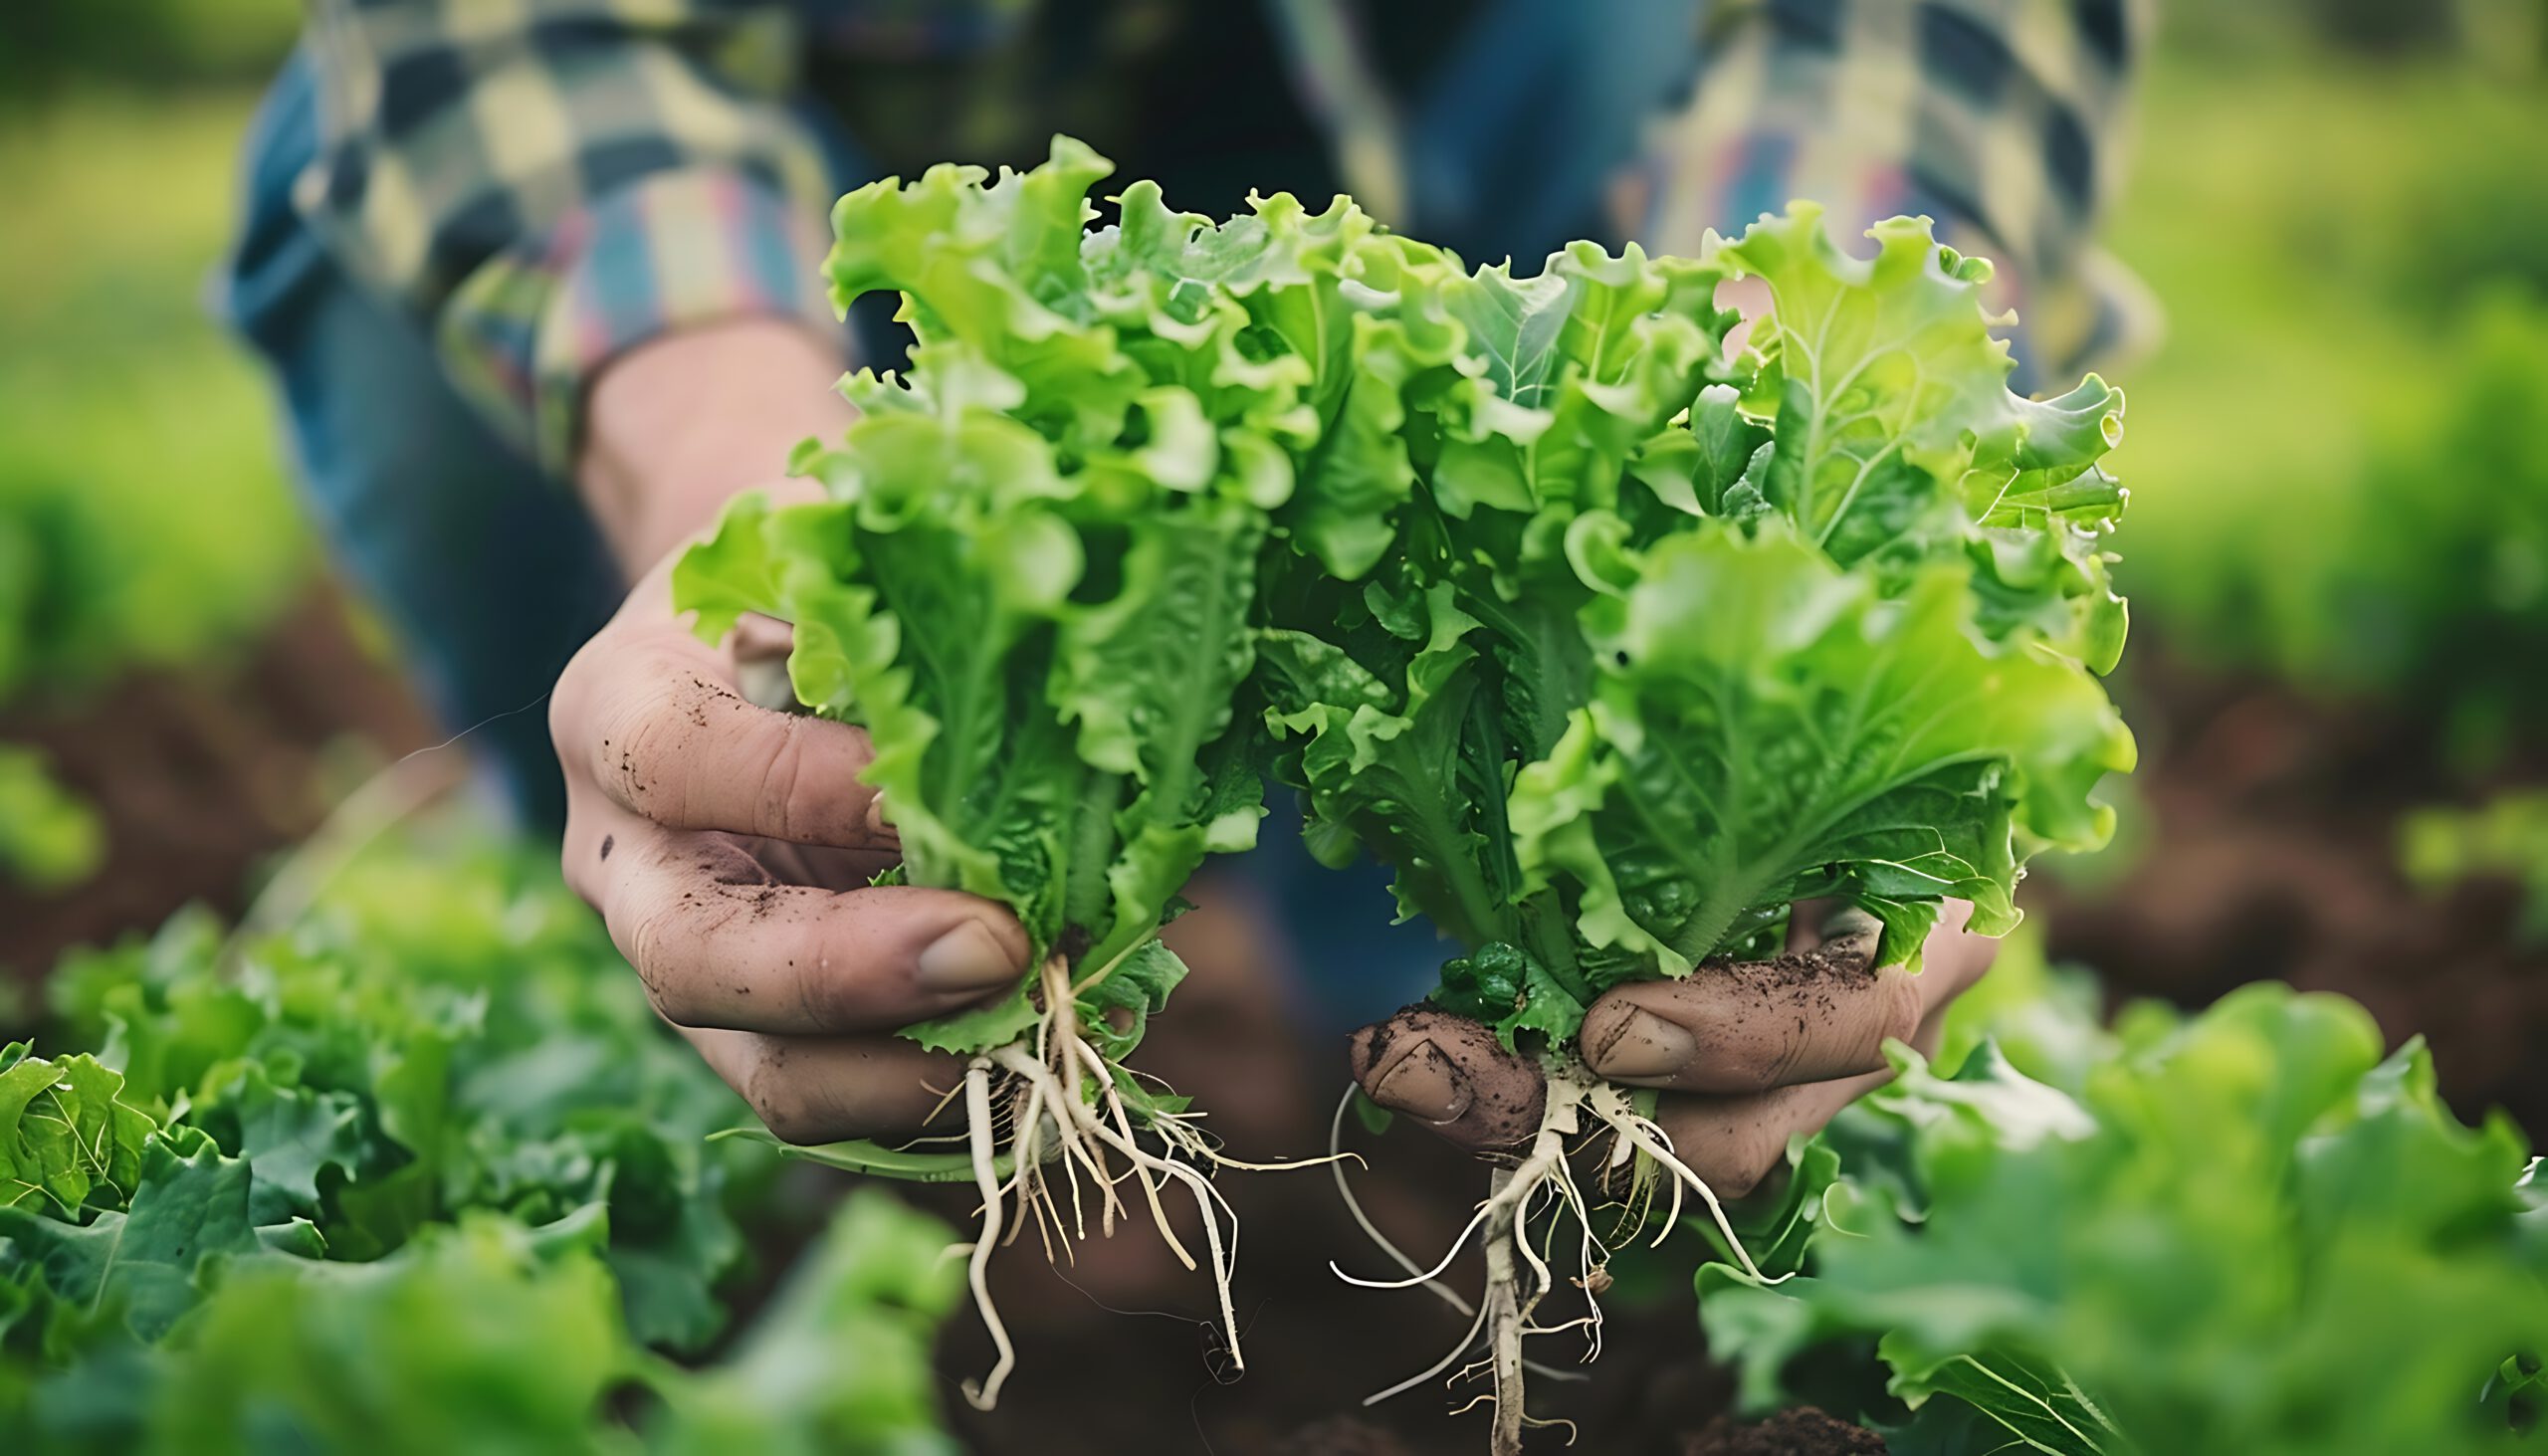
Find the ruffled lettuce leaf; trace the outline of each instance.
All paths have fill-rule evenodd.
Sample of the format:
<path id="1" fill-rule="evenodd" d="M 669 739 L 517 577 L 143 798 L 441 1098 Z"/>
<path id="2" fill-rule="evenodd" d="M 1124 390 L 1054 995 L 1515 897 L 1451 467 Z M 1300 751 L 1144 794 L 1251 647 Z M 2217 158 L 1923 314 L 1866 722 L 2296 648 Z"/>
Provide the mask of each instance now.
<path id="1" fill-rule="evenodd" d="M 92 1208 L 117 1209 L 127 1203 L 140 1179 L 143 1144 L 158 1124 L 147 1113 L 122 1101 L 124 1077 L 86 1054 L 55 1060 L 34 1056 L 25 1043 L 0 1047 L 0 1207 L 21 1207 L 77 1222 Z"/>
<path id="2" fill-rule="evenodd" d="M 2089 790 L 2132 762 L 2131 744 L 2094 675 L 2113 665 L 2125 626 L 2103 546 L 2125 497 L 2099 460 L 2120 438 L 2122 395 L 2093 376 L 2062 398 L 2036 402 L 2009 391 L 2010 354 L 1979 295 L 1989 266 L 1942 248 L 1916 219 L 1879 225 L 1874 258 L 1852 257 L 1804 205 L 1685 261 L 1574 245 L 1529 279 L 1500 267 L 1438 279 L 1399 301 L 1441 310 L 1460 337 L 1450 370 L 1406 390 L 1419 486 L 1399 518 L 1397 555 L 1362 602 L 1300 582 L 1318 563 L 1298 558 L 1268 567 L 1275 647 L 1264 652 L 1271 728 L 1308 741 L 1277 760 L 1330 847 L 1349 837 L 1396 867 L 1401 911 L 1427 915 L 1465 947 L 1520 946 L 1544 977 L 1524 1020 L 1562 1041 L 1582 1011 L 1544 1003 L 1759 946 L 1799 896 L 1842 895 L 1878 917 L 1883 962 L 1911 961 L 1945 898 L 1974 900 L 1980 930 L 2005 932 L 2026 855 L 2096 846 L 2109 825 Z M 1725 358 L 1718 283 L 1761 277 L 1777 302 L 1741 358 Z"/>
<path id="3" fill-rule="evenodd" d="M 2012 927 L 2019 844 L 2087 848 L 2103 840 L 2111 815 L 2087 797 L 2098 776 L 2131 767 L 2131 741 L 2100 686 L 2081 666 L 2046 652 L 1998 648 L 1972 630 L 1965 574 L 1952 559 L 1932 564 L 1899 599 L 1782 528 L 1752 535 L 1718 524 L 1670 537 L 1635 559 L 1635 584 L 1586 610 L 1596 675 L 1591 699 L 1549 758 L 1522 767 L 1511 795 L 1515 842 L 1527 892 L 1556 888 L 1591 945 L 1651 957 L 1636 970 L 1682 975 L 1761 910 L 1808 896 L 1842 896 L 1877 914 L 1885 926 L 1877 963 L 1912 959 L 1942 898 L 1972 900 L 1976 930 L 1997 935 Z"/>
<path id="4" fill-rule="evenodd" d="M 2060 398 L 2036 402 L 2006 387 L 2015 360 L 1993 327 L 2015 320 L 1988 312 L 1980 299 L 1992 265 L 1937 243 L 1926 219 L 1892 218 L 1869 230 L 1876 255 L 1858 258 L 1835 244 L 1816 206 L 1801 203 L 1730 241 L 1711 235 L 1701 256 L 1733 278 L 1759 278 L 1772 295 L 1772 315 L 1753 341 L 1756 367 L 1742 394 L 1745 411 L 1770 426 L 1774 443 L 1756 480 L 1763 500 L 1840 563 L 1896 572 L 1960 541 L 1975 560 L 1985 624 L 2006 631 L 2025 627 L 2102 672 L 2112 667 L 2124 638 L 2123 604 L 2110 588 L 2103 540 L 2121 515 L 2126 493 L 2097 463 L 2122 439 L 2123 393 L 2092 374 Z"/>
<path id="5" fill-rule="evenodd" d="M 2095 377 L 2047 402 L 2009 391 L 2010 355 L 1979 296 L 1989 265 L 1942 248 L 1919 220 L 1879 225 L 1872 259 L 1842 251 L 1804 205 L 1685 260 L 1574 244 L 1529 278 L 1383 232 L 1344 198 L 1315 213 L 1280 195 L 1221 223 L 1172 210 L 1150 183 L 1126 187 L 1115 226 L 1087 231 L 1103 159 L 1067 139 L 1026 175 L 946 166 L 844 197 L 829 272 L 838 301 L 890 288 L 920 342 L 908 378 L 861 373 L 843 386 L 866 414 L 839 446 L 799 457 L 831 500 L 758 516 L 746 506 L 683 566 L 676 594 L 712 636 L 749 609 L 795 622 L 797 694 L 816 710 L 867 726 L 915 883 L 954 885 L 1011 904 L 1038 941 L 1111 960 L 1149 936 L 1185 873 L 1252 833 L 1253 804 L 1217 794 L 1261 762 L 1304 793 L 1321 855 L 1371 851 L 1395 866 L 1401 913 L 1430 917 L 1465 947 L 1515 946 L 1535 970 L 1503 1031 L 1566 1036 L 1590 993 L 1758 943 L 1799 895 L 1844 895 L 1880 919 L 1885 961 L 1910 960 L 1945 897 L 1973 899 L 1982 930 L 2006 930 L 2024 856 L 2102 839 L 2094 780 L 2130 764 L 2130 744 L 2091 675 L 2112 665 L 2125 623 L 2103 546 L 2125 498 L 2099 461 L 2120 437 L 2122 396 Z M 1719 283 L 1764 279 L 1776 303 L 1741 358 L 1727 358 Z M 923 1035 L 960 1051 L 1020 1028 L 1031 1009 L 1024 996 Z"/>
<path id="6" fill-rule="evenodd" d="M 2022 1076 L 1985 1040 L 1951 1078 L 1897 1048 L 1898 1082 L 1846 1112 L 1813 1144 L 1837 1158 L 1804 1253 L 1808 1276 L 1766 1288 L 1717 1263 L 1700 1276 L 1710 1347 L 1737 1361 L 1747 1405 L 1779 1404 L 1808 1363 L 1828 1371 L 1870 1342 L 1889 1377 L 1886 1397 L 1852 1413 L 1898 1432 L 1897 1450 L 1966 1450 L 2010 1444 L 2059 1454 L 2516 1450 L 2501 1393 L 2548 1340 L 2548 1267 L 2529 1226 L 2535 1210 L 2517 1185 L 2530 1161 L 2520 1135 L 2499 1116 L 2471 1130 L 2441 1104 L 2421 1042 L 2383 1058 L 2378 1030 L 2354 1003 L 2258 983 L 2145 1046 L 2105 1041 L 2075 1100 Z"/>
<path id="7" fill-rule="evenodd" d="M 1070 957 L 1089 1018 L 1128 1008 L 1090 985 L 1092 973 L 1128 973 L 1206 855 L 1248 848 L 1262 813 L 1257 725 L 1237 710 L 1255 661 L 1258 558 L 1271 530 L 1292 529 L 1340 554 L 1367 550 L 1281 510 L 1321 486 L 1303 450 L 1348 414 L 1346 358 L 1291 350 L 1355 337 L 1348 275 L 1374 230 L 1348 206 L 1312 219 L 1285 197 L 1220 230 L 1164 209 L 1153 186 L 1129 189 L 1121 227 L 1088 235 L 1086 191 L 1107 165 L 1064 139 L 1047 165 L 1020 176 L 948 166 L 844 197 L 829 271 L 838 300 L 893 288 L 920 341 L 908 377 L 861 372 L 843 385 L 864 413 L 835 447 L 801 450 L 796 465 L 825 486 L 827 501 L 778 509 L 744 501 L 675 571 L 675 598 L 713 638 L 749 610 L 795 625 L 789 675 L 802 704 L 867 729 L 877 752 L 867 771 L 902 839 L 907 882 L 983 894 L 1014 909 L 1038 950 Z M 1024 987 L 1003 1003 L 915 1029 L 925 1045 L 969 1052 L 1013 1040 L 1034 1016 Z M 1359 523 L 1385 517 L 1377 503 L 1346 513 Z"/>

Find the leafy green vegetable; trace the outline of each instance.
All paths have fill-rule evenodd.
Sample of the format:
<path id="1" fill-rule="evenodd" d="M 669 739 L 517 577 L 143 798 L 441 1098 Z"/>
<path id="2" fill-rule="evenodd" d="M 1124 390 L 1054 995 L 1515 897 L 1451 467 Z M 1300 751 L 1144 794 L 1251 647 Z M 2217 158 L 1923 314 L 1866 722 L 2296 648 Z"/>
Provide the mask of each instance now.
<path id="1" fill-rule="evenodd" d="M 1782 1267 L 1810 1275 L 1766 1288 L 1719 1263 L 1700 1276 L 1711 1348 L 1741 1364 L 1746 1402 L 1769 1406 L 1869 1340 L 1890 1373 L 1890 1401 L 1860 1413 L 1899 1428 L 1895 1449 L 1952 1452 L 2005 1445 L 2058 1453 L 2472 1452 L 2506 1447 L 2503 1411 L 2479 1408 L 2490 1372 L 2548 1343 L 2548 1256 L 2521 1137 L 2501 1116 L 2467 1130 L 2442 1107 L 2420 1042 L 2384 1059 L 2370 1018 L 2352 1003 L 2262 984 L 2239 990 L 2180 1028 L 2109 1042 L 2073 1099 L 2020 1073 L 1986 1039 L 1950 1078 L 1897 1050 L 1898 1078 L 1795 1153 L 1812 1233 Z"/>
<path id="2" fill-rule="evenodd" d="M 952 1452 L 937 1424 L 927 1352 L 956 1286 L 940 1225 L 870 1194 L 848 1202 L 757 1328 L 720 1364 L 688 1371 L 648 1352 L 701 1347 L 727 1319 L 718 1291 L 743 1256 L 736 1212 L 771 1162 L 748 1140 L 703 1141 L 747 1116 L 743 1105 L 657 1021 L 595 921 L 564 889 L 544 851 L 419 829 L 336 870 L 313 911 L 285 930 L 228 944 L 206 916 L 182 915 L 154 939 L 72 957 L 52 983 L 67 1035 L 101 1050 L 48 1060 L 0 1048 L 0 1418 L 15 1452 L 710 1450 Z"/>
<path id="3" fill-rule="evenodd" d="M 1943 898 L 1972 899 L 1985 932 L 2014 926 L 2013 886 L 2033 851 L 2101 844 L 2110 818 L 2089 796 L 2100 776 L 2132 767 L 2132 744 L 2094 676 L 2114 665 L 2125 626 L 2103 545 L 2124 494 L 2096 462 L 2120 439 L 2121 394 L 2092 376 L 2066 396 L 2038 403 L 2008 391 L 2009 357 L 1978 298 L 1989 266 L 1942 248 L 1913 220 L 1880 225 L 1872 260 L 1843 254 L 1803 206 L 1686 261 L 1573 246 L 1530 281 L 1403 245 L 1367 309 L 1423 321 L 1428 367 L 1396 388 L 1416 483 L 1395 516 L 1397 546 L 1358 585 L 1297 541 L 1267 567 L 1271 623 L 1258 657 L 1279 774 L 1306 791 L 1316 840 L 1332 852 L 1359 843 L 1395 867 L 1401 912 L 1425 915 L 1474 953 L 1448 967 L 1441 1003 L 1563 1044 L 1599 989 L 1763 943 L 1797 897 L 1837 894 L 1878 916 L 1884 963 L 1912 959 Z M 1738 276 L 1765 279 L 1777 305 L 1744 357 L 1725 361 L 1715 285 Z M 1529 967 L 1516 1001 L 1478 996 L 1474 954 L 1513 946 Z"/>
<path id="4" fill-rule="evenodd" d="M 56 1062 L 32 1056 L 23 1043 L 0 1048 L 0 1206 L 36 1205 L 41 1210 L 75 1220 L 86 1207 L 122 1207 L 140 1181 L 142 1146 L 155 1124 L 146 1114 L 120 1101 L 123 1078 L 85 1053 Z"/>
<path id="5" fill-rule="evenodd" d="M 68 1036 L 119 1071 L 118 1108 L 162 1122 L 254 1169 L 240 1218 L 263 1227 L 309 1219 L 334 1258 L 375 1259 L 463 1209 L 492 1210 L 541 1224 L 593 1202 L 611 1209 L 609 1255 L 639 1341 L 691 1349 L 713 1337 L 723 1319 L 711 1291 L 742 1263 L 743 1244 L 730 1208 L 739 1175 L 769 1164 L 740 1146 L 709 1147 L 707 1134 L 747 1118 L 744 1106 L 661 1026 L 592 916 L 559 882 L 546 856 L 482 838 L 438 846 L 427 837 L 371 853 L 342 868 L 313 913 L 288 931 L 237 944 L 231 973 L 220 929 L 203 915 L 180 915 L 153 939 L 68 957 L 49 984 Z"/>
<path id="6" fill-rule="evenodd" d="M 867 728 L 878 752 L 865 777 L 883 791 L 912 884 L 960 888 L 1010 905 L 1043 954 L 1060 951 L 1075 968 L 1090 1026 L 1114 1008 L 1145 1017 L 1182 970 L 1157 951 L 1137 958 L 1205 855 L 1249 847 L 1263 807 L 1251 733 L 1233 707 L 1252 666 L 1256 559 L 1274 511 L 1294 497 L 1293 463 L 1275 437 L 1304 430 L 1302 371 L 1248 359 L 1251 314 L 1193 280 L 1200 268 L 1280 276 L 1321 226 L 1288 213 L 1215 234 L 1158 207 L 1156 187 L 1129 189 L 1124 229 L 1083 241 L 1086 188 L 1108 168 L 1083 146 L 1060 140 L 1048 166 L 987 185 L 979 168 L 936 167 L 915 184 L 879 183 L 841 200 L 829 273 L 841 304 L 878 288 L 900 289 L 919 341 L 909 377 L 858 373 L 842 386 L 865 413 L 837 449 L 804 448 L 797 466 L 826 484 L 829 501 L 774 510 L 746 501 L 676 569 L 675 598 L 713 639 L 748 610 L 793 622 L 792 681 L 807 706 Z M 1022 993 L 1005 1006 L 918 1029 L 925 1044 L 973 1052 L 1015 1041 L 1035 1016 Z M 1146 981 L 1098 996 L 1096 970 Z"/>
<path id="7" fill-rule="evenodd" d="M 42 754 L 37 750 L 0 742 L 0 874 L 41 892 L 63 890 L 94 875 L 105 856 L 104 826 L 94 808 L 52 776 Z"/>
<path id="8" fill-rule="evenodd" d="M 956 1266 L 943 1257 L 948 1230 L 870 1189 L 848 1199 L 810 1255 L 727 1357 L 703 1372 L 655 1378 L 654 1390 L 667 1404 L 664 1418 L 649 1427 L 649 1448 L 673 1456 L 739 1451 L 871 1456 L 953 1456 L 957 1447 L 939 1431 L 931 1353 L 937 1328 L 952 1307 L 961 1283 Z"/>
<path id="9" fill-rule="evenodd" d="M 2534 944 L 2548 941 L 2548 789 L 2509 790 L 2471 809 L 2431 808 L 2409 815 L 2401 828 L 2401 855 L 2406 875 L 2419 884 L 2435 890 L 2475 878 L 2492 877 L 2514 881 L 2523 891 L 2521 935 Z"/>
<path id="10" fill-rule="evenodd" d="M 1911 957 L 1944 896 L 1973 901 L 1975 930 L 2000 935 L 2017 919 L 2010 898 L 2017 857 L 2032 846 L 2090 847 L 2104 838 L 2110 816 L 2089 807 L 2088 790 L 2102 773 L 2131 766 L 2131 745 L 2102 691 L 2076 663 L 2022 648 L 1999 651 L 1969 632 L 1969 575 L 1960 562 L 1932 565 L 1890 601 L 1782 527 L 1746 537 L 1709 527 L 1664 540 L 1647 555 L 1628 594 L 1588 607 L 1585 620 L 1600 661 L 1592 702 L 1546 760 L 1523 768 L 1510 808 L 1526 885 L 1571 877 L 1581 934 L 1595 949 L 1626 949 L 1677 975 L 1718 946 L 1743 920 L 1806 896 L 1839 895 L 1877 913 L 1886 926 L 1885 960 Z M 1638 876 L 1623 889 L 1613 865 Z"/>
<path id="11" fill-rule="evenodd" d="M 206 1296 L 159 1345 L 109 1345 L 34 1385 L 15 1431 L 31 1452 L 838 1452 L 933 1456 L 957 1449 L 938 1430 L 929 1357 L 936 1325 L 952 1301 L 956 1284 L 936 1255 L 944 1230 L 872 1191 L 851 1198 L 771 1307 L 731 1355 L 702 1369 L 684 1369 L 646 1355 L 628 1337 L 605 1251 L 607 1223 L 598 1204 L 536 1229 L 475 1211 L 373 1264 L 318 1263 L 293 1254 L 240 1248 L 205 1269 Z"/>

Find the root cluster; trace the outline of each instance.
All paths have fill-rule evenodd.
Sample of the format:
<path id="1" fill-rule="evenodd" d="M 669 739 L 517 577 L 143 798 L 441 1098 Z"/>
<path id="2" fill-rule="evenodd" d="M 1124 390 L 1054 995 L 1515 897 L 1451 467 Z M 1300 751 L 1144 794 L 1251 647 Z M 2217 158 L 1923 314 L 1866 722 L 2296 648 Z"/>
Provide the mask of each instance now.
<path id="1" fill-rule="evenodd" d="M 1592 1207 L 1576 1175 L 1572 1156 L 1598 1134 L 1608 1134 L 1604 1171 L 1627 1173 L 1627 1202 L 1611 1229 L 1633 1236 L 1648 1224 L 1658 1195 L 1668 1193 L 1670 1203 L 1653 1242 L 1660 1243 L 1678 1223 L 1686 1192 L 1697 1195 L 1747 1274 L 1764 1282 L 1712 1189 L 1675 1153 L 1668 1135 L 1618 1090 L 1568 1059 L 1547 1068 L 1547 1105 L 1537 1132 L 1513 1164 L 1493 1170 L 1487 1195 L 1450 1247 L 1431 1268 L 1422 1268 L 1383 1237 L 1363 1212 L 1339 1168 L 1336 1182 L 1363 1231 L 1406 1273 L 1400 1280 L 1368 1280 L 1331 1265 L 1349 1283 L 1376 1289 L 1428 1288 L 1472 1320 L 1459 1342 L 1431 1366 L 1366 1398 L 1373 1404 L 1444 1376 L 1452 1386 L 1487 1372 L 1492 1386 L 1459 1409 L 1492 1402 L 1494 1456 L 1518 1456 L 1525 1428 L 1556 1424 L 1531 1417 L 1525 1403 L 1525 1371 L 1577 1379 L 1524 1358 L 1525 1339 L 1576 1332 L 1585 1338 L 1584 1361 L 1599 1353 L 1608 1246 L 1596 1230 Z M 1481 1239 L 1488 1272 L 1483 1297 L 1474 1305 L 1439 1280 L 1472 1236 Z M 1538 1322 L 1542 1304 L 1557 1288 L 1559 1266 L 1572 1261 L 1569 1282 L 1583 1291 L 1586 1314 L 1553 1326 Z M 1560 1234 L 1571 1227 L 1577 1235 L 1571 1255 L 1560 1247 Z M 1340 1104 L 1331 1136 L 1340 1137 L 1346 1104 Z"/>
<path id="2" fill-rule="evenodd" d="M 995 1364 L 981 1380 L 964 1382 L 963 1394 L 978 1409 L 990 1409 L 1015 1362 L 1015 1351 L 988 1291 L 987 1268 L 991 1253 L 1033 1224 L 1049 1258 L 1068 1258 L 1071 1242 L 1088 1237 L 1090 1204 L 1094 1204 L 1100 1234 L 1108 1235 L 1133 1211 L 1125 1185 L 1132 1182 L 1168 1249 L 1188 1271 L 1202 1267 L 1171 1226 L 1162 1193 L 1189 1195 L 1200 1216 L 1205 1256 L 1216 1292 L 1219 1318 L 1233 1369 L 1245 1368 L 1231 1288 L 1239 1237 L 1237 1216 L 1203 1168 L 1220 1166 L 1265 1169 L 1297 1165 L 1245 1163 L 1220 1154 L 1187 1115 L 1150 1109 L 1138 1125 L 1125 1095 L 1129 1073 L 1107 1061 L 1082 1033 L 1066 960 L 1057 955 L 1042 966 L 1042 1016 L 1032 1037 L 970 1058 L 961 1087 L 970 1155 L 982 1203 L 978 1237 L 957 1249 L 967 1255 L 970 1292 L 996 1349 Z"/>

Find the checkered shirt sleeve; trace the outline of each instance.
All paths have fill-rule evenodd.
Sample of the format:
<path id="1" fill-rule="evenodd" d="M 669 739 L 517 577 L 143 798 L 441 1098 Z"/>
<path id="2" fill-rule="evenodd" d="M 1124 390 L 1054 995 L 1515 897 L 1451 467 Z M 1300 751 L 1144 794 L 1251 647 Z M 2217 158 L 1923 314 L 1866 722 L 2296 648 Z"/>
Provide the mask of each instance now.
<path id="1" fill-rule="evenodd" d="M 831 190 L 819 147 L 788 106 L 800 37 L 792 6 L 743 0 L 313 0 L 305 42 L 320 78 L 319 154 L 300 180 L 295 202 L 338 258 L 420 320 L 463 390 L 554 471 L 570 466 L 584 386 L 615 353 L 670 329 L 746 314 L 799 316 L 835 326 L 817 280 Z"/>
<path id="2" fill-rule="evenodd" d="M 1957 247 L 1999 260 L 2001 302 L 2019 310 L 2026 325 L 2017 343 L 2023 374 L 2056 379 L 2088 357 L 2110 358 L 2150 328 L 2150 312 L 2129 277 L 2095 252 L 2092 233 L 2120 172 L 2132 75 L 2150 31 L 2149 0 L 1721 0 L 1709 8 L 1692 99 L 1658 130 L 1660 143 L 1644 162 L 1645 240 L 1666 251 L 1690 251 L 1708 226 L 1730 232 L 1799 196 L 1824 202 L 1834 226 L 1853 230 L 1890 214 L 1929 214 Z"/>

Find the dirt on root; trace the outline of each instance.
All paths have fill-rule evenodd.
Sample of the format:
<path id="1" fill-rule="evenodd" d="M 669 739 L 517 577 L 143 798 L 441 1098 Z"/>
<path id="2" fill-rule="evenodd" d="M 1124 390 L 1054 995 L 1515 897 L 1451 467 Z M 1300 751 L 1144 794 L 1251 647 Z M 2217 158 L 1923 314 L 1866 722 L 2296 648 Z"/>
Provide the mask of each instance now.
<path id="1" fill-rule="evenodd" d="M 19 706 L 0 716 L 0 740 L 45 749 L 59 778 L 98 809 L 106 825 L 106 859 L 95 875 L 70 889 L 40 895 L 0 879 L 0 978 L 30 989 L 65 949 L 151 929 L 188 902 L 202 902 L 230 915 L 242 907 L 258 861 L 303 839 L 326 815 L 334 789 L 325 756 L 343 736 L 356 735 L 384 760 L 433 741 L 427 719 L 390 666 L 363 648 L 350 628 L 342 596 L 321 582 L 298 599 L 251 654 L 236 664 L 134 674 L 69 706 Z"/>

